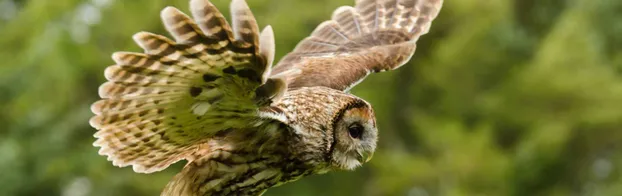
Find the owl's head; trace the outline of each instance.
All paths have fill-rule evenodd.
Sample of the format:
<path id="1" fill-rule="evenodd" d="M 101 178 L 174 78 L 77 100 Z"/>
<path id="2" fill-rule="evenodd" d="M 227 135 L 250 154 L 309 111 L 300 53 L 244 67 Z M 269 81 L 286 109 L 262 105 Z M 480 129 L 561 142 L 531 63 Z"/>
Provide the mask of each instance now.
<path id="1" fill-rule="evenodd" d="M 375 116 L 370 104 L 360 99 L 355 99 L 348 104 L 337 113 L 333 121 L 333 144 L 330 150 L 330 166 L 337 169 L 352 170 L 370 160 L 375 150 L 377 141 L 377 136 L 378 132 L 376 127 Z"/>

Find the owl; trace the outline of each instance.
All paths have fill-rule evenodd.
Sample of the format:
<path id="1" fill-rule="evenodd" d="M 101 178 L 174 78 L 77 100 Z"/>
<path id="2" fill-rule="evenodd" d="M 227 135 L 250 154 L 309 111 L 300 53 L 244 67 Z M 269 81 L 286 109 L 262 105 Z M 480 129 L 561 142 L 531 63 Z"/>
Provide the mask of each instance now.
<path id="1" fill-rule="evenodd" d="M 348 6 L 339 7 L 332 15 L 332 19 L 322 23 L 291 52 L 274 65 L 275 43 L 273 31 L 269 25 L 261 31 L 245 0 L 232 0 L 231 5 L 231 24 L 209 0 L 190 0 L 191 17 L 172 7 L 164 8 L 160 17 L 173 39 L 147 32 L 139 32 L 132 37 L 145 52 L 117 52 L 112 55 L 115 64 L 105 69 L 106 82 L 99 87 L 100 100 L 90 107 L 95 116 L 90 119 L 90 125 L 96 129 L 94 146 L 117 167 L 132 166 L 136 173 L 150 173 L 160 171 L 181 160 L 186 160 L 187 164 L 164 188 L 162 195 L 260 195 L 270 188 L 311 175 L 337 170 L 352 170 L 369 161 L 375 151 L 378 134 L 373 110 L 369 103 L 349 93 L 350 89 L 372 73 L 396 69 L 407 62 L 415 52 L 417 38 L 427 33 L 433 20 L 441 10 L 442 0 L 357 0 L 354 7 Z"/>

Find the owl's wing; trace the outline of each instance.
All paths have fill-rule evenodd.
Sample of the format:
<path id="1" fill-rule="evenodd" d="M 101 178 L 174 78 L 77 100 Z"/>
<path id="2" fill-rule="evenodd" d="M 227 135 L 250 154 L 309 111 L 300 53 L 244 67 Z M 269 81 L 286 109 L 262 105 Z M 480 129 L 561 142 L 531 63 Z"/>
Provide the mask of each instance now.
<path id="1" fill-rule="evenodd" d="M 321 86 L 347 91 L 371 73 L 396 69 L 407 62 L 415 52 L 416 42 L 420 36 L 427 33 L 433 20 L 438 14 L 441 8 L 443 0 L 356 0 L 356 7 L 344 6 L 339 8 L 332 14 L 332 20 L 326 21 L 319 25 L 310 36 L 301 41 L 293 51 L 284 57 L 273 70 L 273 74 L 280 74 L 292 69 L 299 69 L 303 72 L 288 79 L 289 88 Z"/>
<path id="2" fill-rule="evenodd" d="M 163 36 L 145 32 L 138 33 L 133 37 L 140 47 L 144 48 L 144 53 L 119 52 L 112 55 L 116 64 L 105 69 L 105 76 L 109 81 L 100 86 L 99 93 L 102 99 L 93 104 L 91 109 L 97 115 L 90 119 L 90 124 L 97 129 L 95 146 L 101 147 L 99 153 L 106 156 L 117 166 L 133 166 L 134 171 L 147 173 L 159 171 L 182 159 L 191 159 L 189 155 L 196 144 L 210 138 L 221 131 L 233 128 L 245 128 L 257 126 L 264 116 L 260 109 L 276 99 L 287 89 L 285 81 L 278 76 L 269 77 L 274 53 L 274 41 L 272 29 L 268 27 L 259 35 L 257 23 L 244 0 L 233 0 L 231 5 L 232 19 L 231 27 L 213 4 L 206 0 L 191 0 L 191 10 L 197 24 L 189 17 L 173 7 L 166 8 L 161 13 L 164 24 L 176 41 L 171 40 Z"/>

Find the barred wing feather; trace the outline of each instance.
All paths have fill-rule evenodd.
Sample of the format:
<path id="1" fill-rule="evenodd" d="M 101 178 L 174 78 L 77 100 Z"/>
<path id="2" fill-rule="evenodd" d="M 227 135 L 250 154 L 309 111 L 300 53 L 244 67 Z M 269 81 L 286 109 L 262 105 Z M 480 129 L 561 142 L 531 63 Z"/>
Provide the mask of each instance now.
<path id="1" fill-rule="evenodd" d="M 99 93 L 102 99 L 93 104 L 91 109 L 97 115 L 90 119 L 90 124 L 97 129 L 95 146 L 101 147 L 99 153 L 106 156 L 117 166 L 132 166 L 136 172 L 150 173 L 164 169 L 174 162 L 184 159 L 192 159 L 191 154 L 198 143 L 203 142 L 220 131 L 232 128 L 245 128 L 254 126 L 260 120 L 259 109 L 269 104 L 286 90 L 286 82 L 278 76 L 269 78 L 271 66 L 274 57 L 274 39 L 271 27 L 267 27 L 260 36 L 257 23 L 244 0 L 234 0 L 231 5 L 232 21 L 231 27 L 213 4 L 206 0 L 191 0 L 191 11 L 195 21 L 175 8 L 169 6 L 160 13 L 165 26 L 175 41 L 162 36 L 146 32 L 137 33 L 133 38 L 145 53 L 119 52 L 112 55 L 116 64 L 107 68 L 104 73 L 108 81 L 100 86 Z"/>
<path id="2" fill-rule="evenodd" d="M 293 69 L 300 69 L 302 73 L 288 80 L 289 88 L 323 86 L 339 90 L 347 91 L 371 73 L 396 69 L 407 62 L 415 52 L 416 42 L 420 36 L 428 32 L 432 21 L 438 14 L 444 0 L 356 0 L 356 7 L 344 6 L 339 8 L 332 14 L 332 19 L 319 25 L 311 35 L 300 42 L 292 52 L 287 55 L 276 65 L 272 74 L 278 74 Z"/>

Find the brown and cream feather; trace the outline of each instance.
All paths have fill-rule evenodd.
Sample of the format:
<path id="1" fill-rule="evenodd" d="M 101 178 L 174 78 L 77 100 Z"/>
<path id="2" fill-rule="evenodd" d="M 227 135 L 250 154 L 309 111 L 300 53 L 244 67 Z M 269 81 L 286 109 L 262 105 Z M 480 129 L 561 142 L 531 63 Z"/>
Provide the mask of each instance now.
<path id="1" fill-rule="evenodd" d="M 101 147 L 100 154 L 105 155 L 117 166 L 133 166 L 135 171 L 147 173 L 158 171 L 181 159 L 190 159 L 189 154 L 201 143 L 220 131 L 232 128 L 247 128 L 260 119 L 257 110 L 285 90 L 285 86 L 271 84 L 283 80 L 279 78 L 267 78 L 274 49 L 272 30 L 267 27 L 259 40 L 257 25 L 245 2 L 237 0 L 232 4 L 233 18 L 233 28 L 230 27 L 220 12 L 208 1 L 194 0 L 192 4 L 192 11 L 199 24 L 175 8 L 169 7 L 162 11 L 162 20 L 175 41 L 162 36 L 144 32 L 135 35 L 134 40 L 146 51 L 142 53 L 120 52 L 113 54 L 116 64 L 107 68 L 104 74 L 109 81 L 100 87 L 99 94 L 103 99 L 93 104 L 92 111 L 97 115 L 90 120 L 91 125 L 97 129 L 95 146 Z M 261 96 L 257 96 L 256 89 L 261 89 Z M 268 80 L 270 85 L 264 86 Z"/>
<path id="2" fill-rule="evenodd" d="M 332 169 L 330 154 L 335 151 L 337 145 L 334 139 L 335 131 L 330 124 L 342 117 L 344 110 L 350 107 L 363 107 L 370 110 L 369 104 L 356 97 L 336 90 L 323 87 L 306 87 L 286 92 L 285 96 L 270 109 L 277 110 L 285 116 L 286 122 L 271 121 L 253 130 L 245 129 L 232 129 L 222 133 L 199 146 L 193 155 L 195 157 L 165 188 L 162 195 L 260 195 L 268 188 L 299 179 L 308 175 L 327 172 Z M 373 119 L 373 113 L 366 113 L 360 115 L 370 115 Z"/>
<path id="3" fill-rule="evenodd" d="M 396 69 L 407 62 L 415 52 L 416 42 L 420 36 L 428 32 L 431 22 L 438 14 L 442 5 L 442 0 L 356 0 L 356 7 L 344 6 L 339 8 L 333 13 L 332 20 L 326 21 L 319 25 L 311 35 L 299 43 L 294 50 L 283 58 L 274 69 L 273 73 L 277 74 L 290 69 L 300 69 L 302 73 L 289 80 L 289 88 L 316 86 L 323 86 L 339 90 L 348 90 L 362 80 L 371 73 Z"/>
<path id="4" fill-rule="evenodd" d="M 346 92 L 371 73 L 395 69 L 408 61 L 415 51 L 417 39 L 428 31 L 430 24 L 441 8 L 442 0 L 357 0 L 354 7 L 344 6 L 337 9 L 330 20 L 320 24 L 312 34 L 301 42 L 272 69 L 275 47 L 273 31 L 268 25 L 261 33 L 252 13 L 244 0 L 231 0 L 231 26 L 217 8 L 207 0 L 190 0 L 192 18 L 173 7 L 167 7 L 160 13 L 164 24 L 173 39 L 147 32 L 136 33 L 132 38 L 145 52 L 117 52 L 112 55 L 115 65 L 109 66 L 104 73 L 107 80 L 99 89 L 100 100 L 94 103 L 91 108 L 95 116 L 90 119 L 90 125 L 97 129 L 94 145 L 100 148 L 99 152 L 119 167 L 132 166 L 134 171 L 144 173 L 157 172 L 180 160 L 189 161 L 185 168 L 169 182 L 161 195 L 261 195 L 266 189 L 310 175 L 323 173 L 336 169 L 351 170 L 368 161 L 376 148 L 377 132 L 374 113 L 369 103 Z"/>

